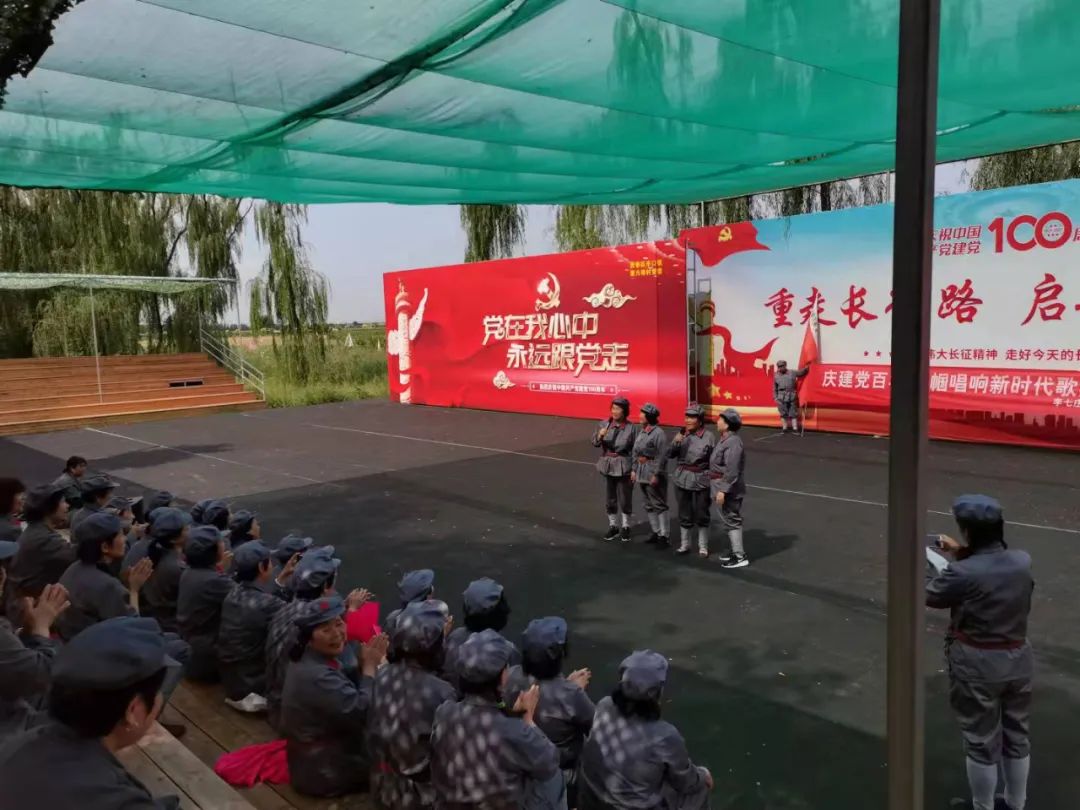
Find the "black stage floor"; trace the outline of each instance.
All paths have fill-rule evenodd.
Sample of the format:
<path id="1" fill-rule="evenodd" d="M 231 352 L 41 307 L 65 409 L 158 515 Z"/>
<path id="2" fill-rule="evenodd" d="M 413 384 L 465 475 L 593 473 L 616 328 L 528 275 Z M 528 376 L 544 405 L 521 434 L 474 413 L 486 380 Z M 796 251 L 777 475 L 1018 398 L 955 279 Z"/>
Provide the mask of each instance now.
<path id="1" fill-rule="evenodd" d="M 602 486 L 592 467 L 591 424 L 567 419 L 399 406 L 384 402 L 364 402 L 146 423 L 0 440 L 0 475 L 16 473 L 33 483 L 58 474 L 62 458 L 74 452 L 131 484 L 131 490 L 166 487 L 187 501 L 218 495 L 258 511 L 269 541 L 297 528 L 339 548 L 345 586 L 368 586 L 390 605 L 399 573 L 415 566 L 436 568 L 438 593 L 457 609 L 462 588 L 475 576 L 490 575 L 505 583 L 513 610 L 509 631 L 515 636 L 531 617 L 560 613 L 572 626 L 572 665 L 592 667 L 594 699 L 609 691 L 620 658 L 635 648 L 654 647 L 673 659 L 666 716 L 682 728 L 694 758 L 715 772 L 717 808 L 879 808 L 884 806 L 886 441 L 829 434 L 790 438 L 748 427 L 747 548 L 755 564 L 742 572 L 633 545 L 603 544 Z M 1005 503 L 1011 543 L 1033 553 L 1038 583 L 1032 629 L 1039 664 L 1033 724 L 1032 808 L 1074 808 L 1080 791 L 1080 588 L 1080 457 L 1063 453 L 935 443 L 930 464 L 930 530 L 950 530 L 950 499 L 964 491 L 986 491 Z M 947 704 L 941 647 L 942 615 L 928 615 L 927 807 L 937 809 L 964 792 L 963 754 Z M 639 538 L 648 532 L 639 513 Z"/>

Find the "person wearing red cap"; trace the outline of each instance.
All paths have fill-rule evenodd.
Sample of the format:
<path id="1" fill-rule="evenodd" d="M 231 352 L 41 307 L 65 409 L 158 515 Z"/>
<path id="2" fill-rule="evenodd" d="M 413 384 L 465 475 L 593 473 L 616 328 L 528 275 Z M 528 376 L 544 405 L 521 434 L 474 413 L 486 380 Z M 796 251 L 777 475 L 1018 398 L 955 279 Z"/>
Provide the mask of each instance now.
<path id="1" fill-rule="evenodd" d="M 630 540 L 630 524 L 632 512 L 633 485 L 631 481 L 632 453 L 637 433 L 637 426 L 628 421 L 630 403 L 625 397 L 616 397 L 611 404 L 611 416 L 601 423 L 592 438 L 593 446 L 601 449 L 601 455 L 597 463 L 597 469 L 604 478 L 606 487 L 606 509 L 608 520 L 608 530 L 602 539 L 609 540 L 620 538 L 624 543 Z M 619 525 L 619 513 L 621 509 L 621 529 Z"/>

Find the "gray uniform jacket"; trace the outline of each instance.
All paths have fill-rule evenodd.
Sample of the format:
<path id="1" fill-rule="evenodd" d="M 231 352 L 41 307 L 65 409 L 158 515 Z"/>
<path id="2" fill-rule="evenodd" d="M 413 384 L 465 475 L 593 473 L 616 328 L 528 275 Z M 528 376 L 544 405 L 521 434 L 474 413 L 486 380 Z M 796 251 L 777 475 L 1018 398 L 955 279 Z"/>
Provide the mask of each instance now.
<path id="1" fill-rule="evenodd" d="M 28 635 L 24 643 L 6 620 L 0 619 L 0 740 L 4 740 L 29 726 L 32 718 L 40 707 L 50 682 L 53 658 L 60 648 L 58 642 L 38 636 Z M 0 781 L 0 794 L 6 792 L 8 783 Z"/>
<path id="2" fill-rule="evenodd" d="M 648 484 L 654 476 L 661 476 L 666 475 L 668 459 L 669 442 L 664 430 L 658 426 L 649 425 L 642 428 L 638 431 L 632 450 L 633 462 L 632 470 L 636 474 L 638 483 Z"/>
<path id="3" fill-rule="evenodd" d="M 362 677 L 358 687 L 342 672 L 336 663 L 308 648 L 300 660 L 289 664 L 282 694 L 280 732 L 285 738 L 291 785 L 300 793 L 316 796 L 334 796 L 355 791 L 369 782 L 369 764 L 365 742 L 365 730 L 371 702 L 373 678 Z"/>
<path id="4" fill-rule="evenodd" d="M 570 770 L 576 767 L 586 737 L 591 729 L 596 708 L 583 689 L 560 675 L 552 679 L 539 681 L 525 673 L 519 665 L 511 669 L 504 694 L 517 696 L 538 682 L 540 689 L 540 696 L 535 718 L 536 725 L 558 747 L 561 770 Z"/>
<path id="5" fill-rule="evenodd" d="M 370 746 L 372 758 L 372 793 L 378 806 L 400 810 L 416 810 L 434 807 L 435 795 L 430 773 L 432 729 L 436 710 L 445 702 L 457 698 L 454 688 L 436 675 L 405 662 L 397 662 L 382 667 L 375 677 L 373 700 L 369 723 Z"/>
<path id="6" fill-rule="evenodd" d="M 783 373 L 777 372 L 774 373 L 774 398 L 777 403 L 787 403 L 794 402 L 797 398 L 797 381 L 808 373 L 809 367 L 793 371 L 789 370 Z"/>
<path id="7" fill-rule="evenodd" d="M 33 522 L 26 527 L 18 541 L 19 548 L 11 565 L 6 591 L 9 607 L 13 599 L 21 596 L 38 597 L 45 585 L 57 583 L 64 572 L 76 557 L 76 548 L 61 535 L 42 522 Z"/>
<path id="8" fill-rule="evenodd" d="M 687 433 L 680 444 L 672 442 L 668 454 L 677 460 L 673 479 L 677 487 L 688 490 L 705 490 L 709 488 L 709 480 L 708 471 L 710 459 L 716 440 L 713 434 L 703 428 L 695 433 Z"/>
<path id="9" fill-rule="evenodd" d="M 268 718 L 272 726 L 276 728 L 280 717 L 282 695 L 287 671 L 290 664 L 289 653 L 298 635 L 294 620 L 307 605 L 307 601 L 295 599 L 276 612 L 271 620 L 266 640 L 266 690 L 264 695 L 268 702 Z"/>
<path id="10" fill-rule="evenodd" d="M 52 487 L 62 488 L 64 498 L 69 504 L 74 503 L 81 503 L 82 493 L 79 481 L 69 473 L 65 471 L 52 482 Z"/>
<path id="11" fill-rule="evenodd" d="M 218 672 L 217 659 L 217 646 L 223 602 L 235 584 L 233 580 L 213 568 L 187 568 L 181 575 L 177 600 L 176 618 L 180 636 L 191 645 L 191 658 L 186 671 L 187 675 L 197 680 L 210 678 Z"/>
<path id="12" fill-rule="evenodd" d="M 0 748 L 0 810 L 28 810 L 35 808 L 54 810 L 176 810 L 180 805 L 177 796 L 153 797 L 148 789 L 125 769 L 98 739 L 80 737 L 71 730 L 56 723 L 49 723 L 23 733 Z"/>
<path id="13" fill-rule="evenodd" d="M 68 590 L 70 605 L 57 619 L 55 625 L 57 632 L 64 641 L 69 641 L 86 628 L 107 619 L 136 614 L 135 609 L 130 605 L 128 589 L 105 568 L 77 561 L 70 566 L 59 581 Z"/>
<path id="14" fill-rule="evenodd" d="M 622 716 L 610 697 L 605 697 L 597 705 L 593 728 L 583 750 L 581 761 L 581 777 L 588 789 L 607 806 L 624 810 L 649 810 L 662 807 L 705 807 L 707 799 L 706 770 L 691 762 L 682 736 L 676 728 L 666 721 Z"/>
<path id="15" fill-rule="evenodd" d="M 733 498 L 742 497 L 746 491 L 745 476 L 745 460 L 744 445 L 740 436 L 734 432 L 729 432 L 720 438 L 710 457 L 709 465 L 710 491 L 714 498 L 717 492 L 722 492 Z"/>
<path id="16" fill-rule="evenodd" d="M 950 676 L 965 681 L 997 683 L 1031 678 L 1033 669 L 1032 650 L 1027 638 L 1027 628 L 1034 583 L 1031 573 L 1031 558 L 1026 552 L 1006 549 L 1000 545 L 976 551 L 965 559 L 952 562 L 939 574 L 927 566 L 926 603 L 929 607 L 951 609 L 951 621 L 946 645 Z"/>
<path id="17" fill-rule="evenodd" d="M 222 602 L 220 627 L 218 634 L 218 659 L 221 665 L 222 678 L 227 697 L 238 701 L 251 693 L 266 695 L 266 644 L 272 619 L 287 603 L 283 598 L 267 592 L 256 582 L 236 583 Z"/>
<path id="18" fill-rule="evenodd" d="M 174 548 L 166 551 L 155 566 L 152 574 L 142 589 L 140 603 L 140 612 L 142 616 L 156 619 L 164 632 L 178 632 L 177 615 L 177 604 L 180 580 L 185 567 L 180 557 L 179 551 Z"/>
<path id="19" fill-rule="evenodd" d="M 439 803 L 489 808 L 521 808 L 529 782 L 546 782 L 559 774 L 557 749 L 538 727 L 526 724 L 521 718 L 506 715 L 500 706 L 481 697 L 469 695 L 459 701 L 446 702 L 436 710 L 432 738 L 432 776 Z"/>
<path id="20" fill-rule="evenodd" d="M 599 425 L 592 437 L 593 445 L 601 449 L 601 455 L 597 463 L 597 470 L 603 475 L 613 477 L 622 477 L 630 474 L 632 465 L 631 455 L 638 430 L 637 426 L 625 421 L 621 427 L 611 421 L 603 421 Z M 603 439 L 599 439 L 599 431 L 609 429 Z"/>

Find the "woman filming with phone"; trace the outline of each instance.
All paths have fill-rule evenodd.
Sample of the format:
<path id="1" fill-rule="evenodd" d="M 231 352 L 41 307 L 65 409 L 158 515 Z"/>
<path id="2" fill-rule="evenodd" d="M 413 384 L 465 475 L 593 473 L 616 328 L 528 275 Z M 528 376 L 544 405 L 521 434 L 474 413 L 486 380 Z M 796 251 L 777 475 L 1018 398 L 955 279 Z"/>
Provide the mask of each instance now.
<path id="1" fill-rule="evenodd" d="M 959 722 L 965 743 L 967 776 L 972 796 L 971 804 L 959 804 L 977 810 L 994 810 L 999 765 L 1004 773 L 1004 801 L 1009 810 L 1024 810 L 1030 763 L 1029 723 L 1032 691 L 1033 658 L 1027 630 L 1033 587 L 1030 556 L 1026 552 L 1008 549 L 1004 537 L 1003 511 L 997 500 L 983 495 L 962 495 L 954 501 L 953 512 L 960 534 L 959 540 L 941 534 L 936 540 L 937 550 L 947 555 L 944 566 L 928 553 L 926 604 L 931 608 L 951 609 L 951 620 L 946 642 L 951 704 Z"/>

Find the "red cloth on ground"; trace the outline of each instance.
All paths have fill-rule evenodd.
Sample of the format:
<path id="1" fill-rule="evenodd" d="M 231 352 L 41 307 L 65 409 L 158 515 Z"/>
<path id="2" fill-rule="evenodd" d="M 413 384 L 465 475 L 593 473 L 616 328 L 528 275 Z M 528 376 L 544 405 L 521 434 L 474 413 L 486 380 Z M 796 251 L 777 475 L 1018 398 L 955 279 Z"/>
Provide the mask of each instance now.
<path id="1" fill-rule="evenodd" d="M 227 783 L 235 787 L 251 787 L 260 782 L 275 784 L 288 784 L 290 779 L 286 755 L 286 740 L 275 740 L 267 743 L 252 745 L 221 755 L 214 767 L 214 772 Z"/>
<path id="2" fill-rule="evenodd" d="M 346 614 L 347 638 L 351 641 L 367 642 L 375 635 L 381 633 L 381 629 L 378 623 L 380 607 L 378 602 L 370 601 L 365 603 L 359 608 Z"/>

